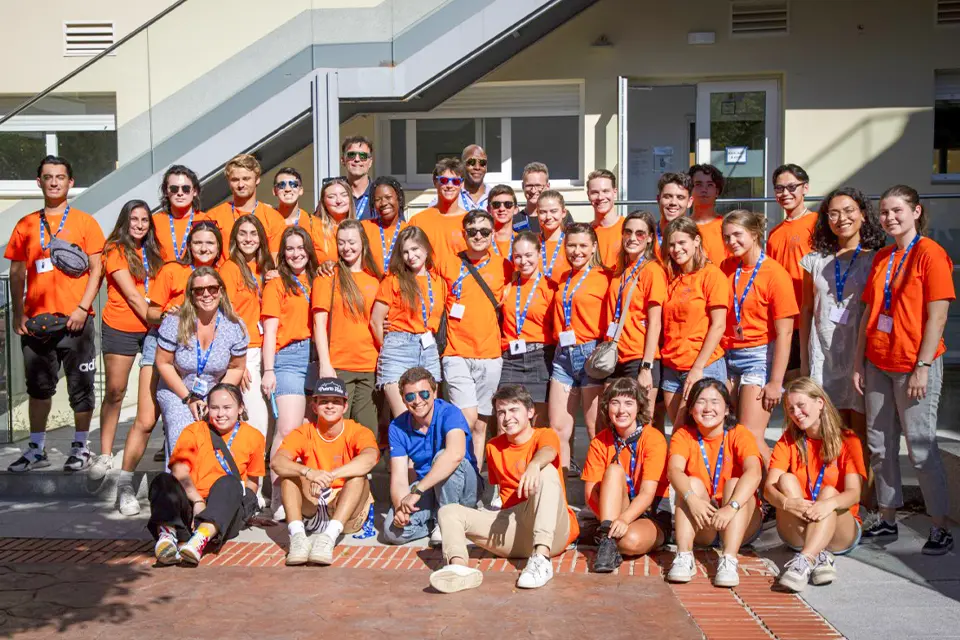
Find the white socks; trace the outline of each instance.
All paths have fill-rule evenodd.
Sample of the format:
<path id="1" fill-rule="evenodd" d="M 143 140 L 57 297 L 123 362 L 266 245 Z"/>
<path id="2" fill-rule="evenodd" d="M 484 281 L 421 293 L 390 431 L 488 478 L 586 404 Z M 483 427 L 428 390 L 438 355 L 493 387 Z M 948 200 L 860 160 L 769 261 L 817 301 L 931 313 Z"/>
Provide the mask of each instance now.
<path id="1" fill-rule="evenodd" d="M 88 438 L 89 432 L 85 431 L 84 432 L 76 431 L 73 441 L 81 444 L 82 445 L 86 445 Z"/>
<path id="2" fill-rule="evenodd" d="M 337 541 L 339 536 L 343 532 L 344 526 L 340 521 L 331 518 L 323 532 L 332 538 L 335 543 Z"/>
<path id="3" fill-rule="evenodd" d="M 118 482 L 118 486 L 128 486 L 132 487 L 134 478 L 134 472 L 130 471 L 121 470 L 119 476 Z"/>
<path id="4" fill-rule="evenodd" d="M 296 520 L 294 521 L 288 522 L 288 532 L 291 537 L 298 533 L 305 534 L 305 528 L 304 524 L 302 520 Z"/>
<path id="5" fill-rule="evenodd" d="M 30 433 L 30 442 L 36 444 L 39 449 L 43 451 L 45 444 L 45 432 L 38 433 Z"/>

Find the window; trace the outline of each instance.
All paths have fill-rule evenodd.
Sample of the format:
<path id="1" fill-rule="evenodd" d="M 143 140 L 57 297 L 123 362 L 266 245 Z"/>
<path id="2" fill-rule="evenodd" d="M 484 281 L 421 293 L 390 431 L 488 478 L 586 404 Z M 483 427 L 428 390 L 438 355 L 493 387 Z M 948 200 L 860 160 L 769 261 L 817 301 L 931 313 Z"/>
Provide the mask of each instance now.
<path id="1" fill-rule="evenodd" d="M 937 71 L 935 78 L 936 93 L 934 107 L 934 139 L 933 170 L 934 180 L 960 180 L 960 71 Z"/>
<path id="2" fill-rule="evenodd" d="M 524 165 L 534 161 L 545 162 L 550 167 L 551 182 L 559 186 L 581 180 L 582 119 L 581 108 L 581 83 L 565 82 L 528 85 L 513 83 L 482 83 L 468 88 L 430 112 L 418 114 L 393 114 L 380 117 L 378 146 L 381 151 L 379 157 L 389 159 L 389 166 L 379 166 L 377 172 L 396 176 L 409 187 L 422 188 L 431 186 L 431 174 L 437 161 L 446 157 L 458 157 L 466 146 L 476 143 L 484 147 L 488 157 L 487 183 L 519 183 Z"/>

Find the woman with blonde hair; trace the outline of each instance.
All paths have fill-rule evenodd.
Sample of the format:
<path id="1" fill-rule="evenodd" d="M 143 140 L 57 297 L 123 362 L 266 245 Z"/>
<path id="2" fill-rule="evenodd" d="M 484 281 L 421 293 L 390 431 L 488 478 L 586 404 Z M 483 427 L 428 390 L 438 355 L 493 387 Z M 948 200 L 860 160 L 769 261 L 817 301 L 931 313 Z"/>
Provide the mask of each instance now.
<path id="1" fill-rule="evenodd" d="M 833 554 L 843 555 L 855 549 L 862 535 L 859 508 L 860 493 L 866 474 L 860 442 L 855 432 L 846 429 L 837 410 L 820 385 L 806 377 L 789 382 L 783 401 L 786 417 L 784 434 L 773 449 L 763 495 L 776 507 L 777 530 L 782 540 L 798 553 L 785 566 L 778 582 L 795 592 L 802 591 L 810 580 L 816 585 L 828 584 L 836 578 Z"/>
<path id="2" fill-rule="evenodd" d="M 337 245 L 336 234 L 337 226 L 346 219 L 356 219 L 355 207 L 350 185 L 344 178 L 338 177 L 323 180 L 317 205 L 309 225 L 309 233 L 313 242 L 317 260 L 320 264 L 337 261 Z"/>

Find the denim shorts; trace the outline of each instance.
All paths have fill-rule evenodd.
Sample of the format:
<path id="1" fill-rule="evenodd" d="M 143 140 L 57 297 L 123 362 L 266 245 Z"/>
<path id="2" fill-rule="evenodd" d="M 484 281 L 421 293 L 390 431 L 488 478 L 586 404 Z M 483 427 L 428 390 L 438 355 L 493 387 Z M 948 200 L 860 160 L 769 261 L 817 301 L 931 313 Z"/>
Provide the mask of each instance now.
<path id="1" fill-rule="evenodd" d="M 854 520 L 857 528 L 856 537 L 849 547 L 841 551 L 831 552 L 834 556 L 841 556 L 849 554 L 859 546 L 862 538 L 862 524 L 858 521 Z M 785 543 L 785 546 L 798 553 L 802 550 L 801 547 L 795 547 Z"/>
<path id="2" fill-rule="evenodd" d="M 404 372 L 414 367 L 420 366 L 426 368 L 438 382 L 442 380 L 441 375 L 440 358 L 435 344 L 425 350 L 422 346 L 419 334 L 403 332 L 389 332 L 384 337 L 384 341 L 379 354 L 377 365 L 376 385 L 381 388 L 388 384 L 396 384 Z"/>
<path id="3" fill-rule="evenodd" d="M 276 395 L 298 395 L 303 396 L 310 362 L 311 341 L 307 339 L 292 342 L 277 351 L 274 358 L 274 371 L 276 379 Z"/>
<path id="4" fill-rule="evenodd" d="M 739 385 L 750 385 L 763 386 L 767 384 L 773 357 L 775 343 L 745 348 L 728 350 L 725 355 L 728 378 L 735 381 L 739 380 Z"/>
<path id="5" fill-rule="evenodd" d="M 574 388 L 594 386 L 602 386 L 605 381 L 592 378 L 585 371 L 585 362 L 599 343 L 595 340 L 586 343 L 557 348 L 555 353 L 551 378 L 570 388 Z"/>
<path id="6" fill-rule="evenodd" d="M 661 388 L 664 392 L 671 393 L 677 393 L 681 391 L 688 375 L 688 371 L 678 371 L 663 364 L 662 369 Z M 727 373 L 725 360 L 722 356 L 704 368 L 703 378 L 711 378 L 719 380 L 726 383 L 727 379 Z"/>
<path id="7" fill-rule="evenodd" d="M 150 366 L 154 366 L 158 340 L 158 327 L 152 327 L 144 338 L 141 354 L 140 363 L 140 367 Z"/>

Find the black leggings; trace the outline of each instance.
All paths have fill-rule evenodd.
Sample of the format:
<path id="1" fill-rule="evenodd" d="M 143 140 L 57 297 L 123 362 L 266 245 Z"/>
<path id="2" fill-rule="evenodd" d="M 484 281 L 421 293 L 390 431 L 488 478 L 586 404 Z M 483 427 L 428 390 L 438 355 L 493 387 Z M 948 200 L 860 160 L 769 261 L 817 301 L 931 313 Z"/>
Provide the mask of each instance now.
<path id="1" fill-rule="evenodd" d="M 161 524 L 176 528 L 178 541 L 185 542 L 193 532 L 193 526 L 206 521 L 216 526 L 218 533 L 213 542 L 218 546 L 238 535 L 246 520 L 245 493 L 241 484 L 235 477 L 229 475 L 219 478 L 212 486 L 206 499 L 206 508 L 194 519 L 193 506 L 181 484 L 172 474 L 165 472 L 158 475 L 151 483 L 149 489 L 149 499 L 151 507 L 151 514 L 147 526 L 152 536 L 157 540 Z M 248 501 L 255 502 L 256 498 L 252 492 L 246 492 Z"/>

